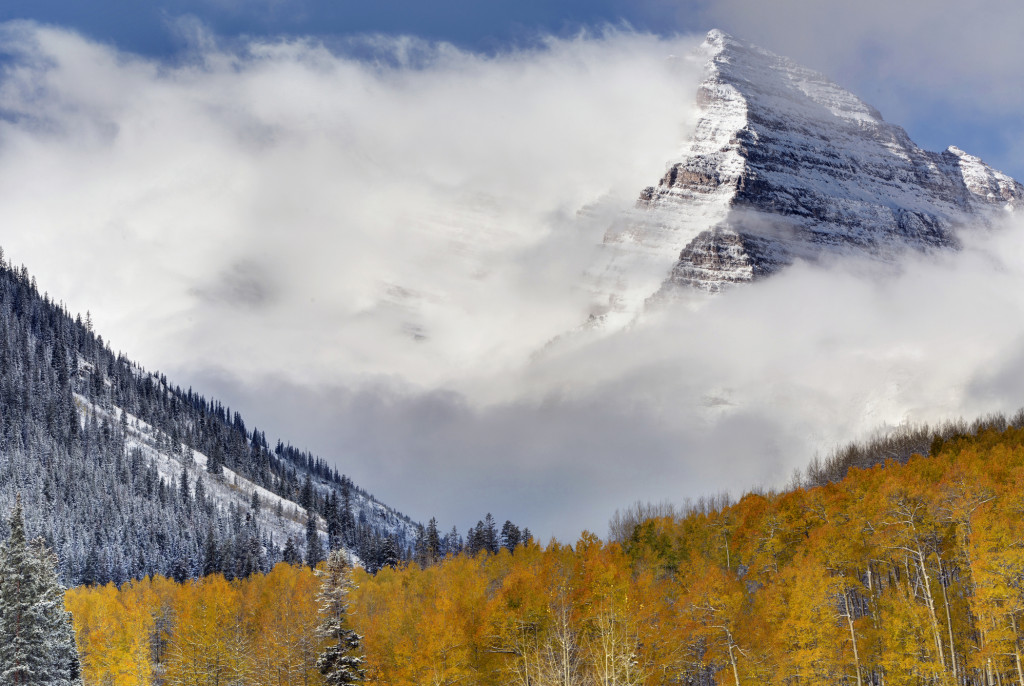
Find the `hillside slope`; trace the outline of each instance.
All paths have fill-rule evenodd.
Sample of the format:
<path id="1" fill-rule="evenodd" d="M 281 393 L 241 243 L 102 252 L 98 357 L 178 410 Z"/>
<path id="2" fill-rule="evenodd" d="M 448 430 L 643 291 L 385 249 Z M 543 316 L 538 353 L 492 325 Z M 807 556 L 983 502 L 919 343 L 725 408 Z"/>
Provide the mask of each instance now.
<path id="1" fill-rule="evenodd" d="M 89 325 L 39 293 L 26 268 L 14 269 L 0 257 L 0 510 L 9 511 L 17 493 L 22 495 L 29 534 L 45 536 L 58 554 L 65 583 L 120 581 L 155 573 L 184 578 L 219 570 L 231 576 L 267 569 L 284 556 L 289 537 L 298 556 L 306 550 L 308 511 L 314 510 L 323 546 L 343 547 L 371 566 L 386 548 L 405 557 L 417 527 L 410 519 L 374 499 L 327 463 L 280 441 L 271 447 L 263 431 L 247 427 L 240 414 L 197 393 L 171 385 L 165 377 L 145 371 L 123 356 L 115 356 Z"/>

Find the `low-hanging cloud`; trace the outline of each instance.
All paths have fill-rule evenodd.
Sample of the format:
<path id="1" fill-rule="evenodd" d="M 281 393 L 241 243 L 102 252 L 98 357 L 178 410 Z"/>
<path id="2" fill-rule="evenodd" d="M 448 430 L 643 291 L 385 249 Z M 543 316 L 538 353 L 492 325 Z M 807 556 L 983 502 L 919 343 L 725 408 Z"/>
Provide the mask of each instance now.
<path id="1" fill-rule="evenodd" d="M 512 370 L 493 369 L 491 378 L 464 384 L 462 389 L 413 390 L 403 385 L 380 383 L 353 387 L 300 387 L 279 376 L 252 383 L 209 375 L 210 382 L 233 397 L 268 398 L 266 407 L 321 446 L 334 446 L 368 461 L 393 499 L 414 512 L 437 513 L 464 526 L 488 510 L 526 523 L 537 531 L 571 540 L 583 527 L 602 532 L 609 512 L 636 499 L 676 501 L 726 489 L 737 494 L 753 486 L 781 487 L 815 455 L 887 427 L 1013 411 L 1024 402 L 1024 228 L 1020 224 L 966 233 L 964 251 L 904 255 L 899 266 L 852 259 L 813 265 L 801 263 L 768 280 L 719 295 L 675 302 L 648 312 L 630 328 L 615 332 L 581 332 L 549 347 L 528 364 Z"/>
<path id="2" fill-rule="evenodd" d="M 120 53 L 72 34 L 25 23 L 4 27 L 5 50 L 10 54 L 0 91 L 0 223 L 7 228 L 3 245 L 73 308 L 93 311 L 99 328 L 131 353 L 166 368 L 188 367 L 197 359 L 229 364 L 237 374 L 287 367 L 292 378 L 321 382 L 382 373 L 429 385 L 482 360 L 519 360 L 575 318 L 585 293 L 575 285 L 601 235 L 589 235 L 574 217 L 585 204 L 619 194 L 626 207 L 688 134 L 699 65 L 683 58 L 695 43 L 615 30 L 568 40 L 550 39 L 534 49 L 484 57 L 408 38 L 369 37 L 351 43 L 345 56 L 312 41 L 257 42 L 223 51 L 209 36 L 197 40 L 191 58 L 176 67 Z"/>
<path id="3" fill-rule="evenodd" d="M 584 527 L 601 531 L 611 510 L 635 499 L 679 499 L 718 489 L 780 484 L 813 454 L 882 426 L 1016 408 L 1022 392 L 1024 327 L 1024 235 L 1016 227 L 968 232 L 961 253 L 908 254 L 899 268 L 852 261 L 797 266 L 761 284 L 654 308 L 622 332 L 582 329 L 590 296 L 584 282 L 606 226 L 581 207 L 630 208 L 641 188 L 657 180 L 688 134 L 700 66 L 685 57 L 696 42 L 615 30 L 487 57 L 408 39 L 365 39 L 343 51 L 304 41 L 264 42 L 224 50 L 205 37 L 188 60 L 172 65 L 133 57 L 58 30 L 18 23 L 4 27 L 5 67 L 0 97 L 0 245 L 73 310 L 92 310 L 97 329 L 134 358 L 233 405 L 263 430 L 319 452 L 377 495 L 417 518 L 436 516 L 463 529 L 487 512 L 569 539 Z"/>

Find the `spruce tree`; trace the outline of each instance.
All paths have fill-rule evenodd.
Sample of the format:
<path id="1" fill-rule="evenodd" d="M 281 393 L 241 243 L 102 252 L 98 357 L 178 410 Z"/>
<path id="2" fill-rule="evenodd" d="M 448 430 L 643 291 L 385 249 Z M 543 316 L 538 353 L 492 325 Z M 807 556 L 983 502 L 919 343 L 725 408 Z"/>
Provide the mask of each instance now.
<path id="1" fill-rule="evenodd" d="M 429 522 L 426 529 L 426 547 L 429 564 L 435 563 L 441 556 L 441 538 L 438 529 L 436 517 L 432 517 Z"/>
<path id="2" fill-rule="evenodd" d="M 0 640 L 0 684 L 11 684 L 61 686 L 81 686 L 79 660 L 69 613 L 64 608 L 64 590 L 55 576 L 56 558 L 41 540 L 29 544 L 26 539 L 20 497 L 12 513 L 10 523 L 11 536 L 0 552 Z"/>
<path id="3" fill-rule="evenodd" d="M 34 606 L 36 593 L 35 572 L 25 535 L 21 503 L 19 497 L 10 520 L 11 535 L 2 552 L 0 563 L 0 634 L 5 638 L 0 643 L 0 684 L 23 684 L 36 683 L 44 667 L 42 651 L 44 643 L 43 627 Z"/>
<path id="4" fill-rule="evenodd" d="M 443 540 L 443 547 L 445 555 L 457 555 L 463 552 L 463 546 L 461 538 L 458 533 L 456 526 L 453 525 L 451 530 L 445 536 Z"/>
<path id="5" fill-rule="evenodd" d="M 203 552 L 203 558 L 202 575 L 204 576 L 220 572 L 222 567 L 221 554 L 213 527 L 212 523 L 208 525 Z"/>
<path id="6" fill-rule="evenodd" d="M 343 542 L 350 544 L 355 542 L 355 535 L 356 522 L 353 512 L 351 495 L 350 490 L 350 482 L 346 477 L 342 477 L 342 484 L 341 515 L 341 534 Z"/>
<path id="7" fill-rule="evenodd" d="M 183 465 L 179 482 L 179 493 L 182 504 L 187 508 L 191 506 L 192 502 L 192 497 L 189 482 L 189 476 L 187 468 Z"/>
<path id="8" fill-rule="evenodd" d="M 312 511 L 315 505 L 315 500 L 314 491 L 311 479 L 309 475 L 307 475 L 303 484 L 299 499 L 299 504 L 308 511 Z"/>
<path id="9" fill-rule="evenodd" d="M 382 542 L 378 557 L 378 570 L 386 566 L 396 568 L 401 560 L 401 556 L 399 550 L 398 545 L 393 535 L 387 535 Z"/>
<path id="10" fill-rule="evenodd" d="M 421 525 L 417 525 L 416 530 L 416 538 L 414 544 L 414 552 L 413 557 L 414 561 L 422 567 L 426 567 L 429 563 L 428 557 L 426 537 L 426 529 Z"/>
<path id="11" fill-rule="evenodd" d="M 506 520 L 501 531 L 501 546 L 512 552 L 522 541 L 522 534 L 519 528 L 509 520 Z"/>
<path id="12" fill-rule="evenodd" d="M 482 529 L 478 524 L 478 534 L 481 538 L 481 547 L 491 553 L 496 554 L 499 549 L 499 538 L 496 523 L 491 513 L 487 513 Z"/>
<path id="13" fill-rule="evenodd" d="M 344 543 L 342 536 L 342 515 L 340 509 L 339 501 L 336 492 L 332 490 L 328 498 L 326 508 L 326 518 L 329 546 L 330 551 L 343 547 Z"/>
<path id="14" fill-rule="evenodd" d="M 336 550 L 329 554 L 325 567 L 316 573 L 321 577 L 321 589 L 318 599 L 321 620 L 317 630 L 317 636 L 326 641 L 326 647 L 317 660 L 317 666 L 329 686 L 337 686 L 362 682 L 365 678 L 361 648 L 361 638 L 348 625 L 347 617 L 348 603 L 347 597 L 353 586 L 344 551 Z"/>
<path id="15" fill-rule="evenodd" d="M 36 576 L 38 592 L 36 607 L 43 626 L 45 638 L 45 648 L 48 659 L 45 683 L 55 686 L 70 686 L 80 684 L 80 662 L 75 639 L 71 614 L 66 609 L 64 603 L 65 590 L 58 580 L 56 572 L 57 558 L 40 537 L 31 543 L 32 556 L 36 567 Z"/>
<path id="16" fill-rule="evenodd" d="M 292 537 L 288 536 L 282 555 L 283 562 L 294 565 L 302 565 L 302 560 L 298 550 Z"/>
<path id="17" fill-rule="evenodd" d="M 317 517 L 315 513 L 310 511 L 308 515 L 306 533 L 306 563 L 309 567 L 313 568 L 324 559 L 323 547 L 321 542 L 317 525 Z"/>

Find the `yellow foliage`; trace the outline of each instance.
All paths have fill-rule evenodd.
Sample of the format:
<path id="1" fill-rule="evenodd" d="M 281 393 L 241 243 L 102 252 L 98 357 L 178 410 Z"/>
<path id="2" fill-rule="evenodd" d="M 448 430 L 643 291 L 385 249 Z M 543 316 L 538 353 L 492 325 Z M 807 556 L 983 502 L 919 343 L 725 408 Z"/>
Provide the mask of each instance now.
<path id="1" fill-rule="evenodd" d="M 451 557 L 427 568 L 411 565 L 370 575 L 356 569 L 349 618 L 362 639 L 370 681 L 396 686 L 513 685 L 642 686 L 716 679 L 719 684 L 921 684 L 1024 683 L 1020 651 L 1024 613 L 1024 430 L 947 441 L 937 456 L 852 472 L 840 483 L 775 496 L 751 495 L 725 510 L 643 522 L 620 547 L 585 532 L 575 544 L 522 545 L 512 553 Z M 228 684 L 319 686 L 324 681 L 316 669 L 317 579 L 309 569 L 280 564 L 268 574 L 229 582 L 219 575 L 183 585 L 159 578 L 115 586 L 72 589 L 67 596 L 82 656 L 83 679 L 87 685 Z"/>

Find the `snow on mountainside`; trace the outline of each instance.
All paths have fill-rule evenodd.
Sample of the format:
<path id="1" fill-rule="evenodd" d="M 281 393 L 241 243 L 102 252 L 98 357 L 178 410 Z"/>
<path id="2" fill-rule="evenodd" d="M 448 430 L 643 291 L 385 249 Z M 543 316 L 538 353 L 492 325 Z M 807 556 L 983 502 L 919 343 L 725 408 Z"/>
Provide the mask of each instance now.
<path id="1" fill-rule="evenodd" d="M 747 282 L 773 273 L 798 259 L 814 260 L 822 255 L 851 252 L 891 260 L 900 250 L 956 247 L 958 227 L 988 223 L 997 212 L 1015 209 L 1024 200 L 1024 186 L 954 146 L 940 153 L 926 152 L 914 144 L 902 128 L 885 122 L 876 110 L 820 74 L 714 29 L 700 48 L 706 61 L 705 77 L 696 96 L 702 113 L 691 139 L 657 185 L 643 190 L 634 211 L 611 227 L 604 237 L 605 259 L 592 273 L 600 301 L 593 315 L 605 321 L 627 321 L 654 295 L 685 287 L 715 292 L 730 284 Z"/>
<path id="2" fill-rule="evenodd" d="M 221 476 L 207 474 L 208 457 L 182 443 L 171 449 L 171 437 L 130 413 L 125 413 L 126 439 L 125 452 L 140 451 L 144 460 L 155 466 L 160 479 L 171 492 L 177 492 L 180 487 L 178 481 L 186 469 L 193 494 L 197 481 L 203 480 L 205 493 L 225 515 L 233 508 L 253 516 L 257 526 L 273 544 L 282 545 L 289 537 L 299 545 L 305 540 L 308 512 L 304 507 L 256 484 L 227 467 L 223 467 Z M 398 517 L 384 506 L 356 491 L 352 496 L 354 510 L 379 525 L 381 531 L 403 540 L 414 540 L 416 527 L 407 520 Z M 76 394 L 75 399 L 80 410 L 83 426 L 94 414 L 100 423 L 105 419 L 112 425 L 120 423 L 123 410 L 116 408 L 109 410 L 92 403 L 82 395 Z M 325 548 L 328 542 L 326 522 L 318 516 L 318 526 Z M 329 493 L 329 485 L 318 479 L 313 486 L 323 494 Z M 251 508 L 254 492 L 262 505 L 255 513 Z M 349 557 L 358 564 L 360 559 L 354 550 L 348 549 Z"/>
<path id="3" fill-rule="evenodd" d="M 299 545 L 305 540 L 308 510 L 296 502 L 283 497 L 255 483 L 226 466 L 221 466 L 222 474 L 214 476 L 207 473 L 209 457 L 183 442 L 173 447 L 170 436 L 129 413 L 125 413 L 127 430 L 126 451 L 141 450 L 145 459 L 155 465 L 160 478 L 169 489 L 179 489 L 178 480 L 184 469 L 188 473 L 193 493 L 198 479 L 204 479 L 206 494 L 223 514 L 227 514 L 233 507 L 254 517 L 259 529 L 270 536 L 272 542 L 282 546 L 289 537 Z M 360 521 L 372 523 L 381 535 L 390 535 L 403 542 L 414 541 L 417 525 L 361 491 L 354 489 L 351 495 L 353 512 Z M 123 410 L 116 407 L 109 411 L 88 401 L 84 396 L 76 394 L 75 398 L 82 412 L 83 424 L 91 413 L 112 423 L 119 422 Z M 314 476 L 311 481 L 314 489 L 320 496 L 328 496 L 336 486 Z M 325 550 L 328 543 L 327 522 L 319 515 L 317 523 Z M 360 564 L 360 558 L 352 546 L 346 550 L 351 560 Z M 256 493 L 261 504 L 258 513 L 250 508 Z"/>
<path id="4" fill-rule="evenodd" d="M 320 458 L 278 441 L 276 447 L 268 443 L 264 432 L 247 426 L 239 413 L 197 393 L 169 384 L 164 376 L 147 372 L 112 349 L 82 320 L 40 293 L 27 269 L 10 266 L 0 250 L 0 508 L 7 512 L 20 497 L 29 534 L 43 537 L 58 555 L 60 577 L 67 584 L 121 582 L 151 574 L 171 575 L 180 580 L 212 572 L 241 577 L 268 568 L 282 559 L 294 560 L 307 553 L 307 507 L 315 508 L 321 537 L 332 547 L 342 547 L 369 567 L 406 553 L 418 530 L 414 521 L 381 503 Z M 6 534 L 0 521 L 0 540 Z"/>

